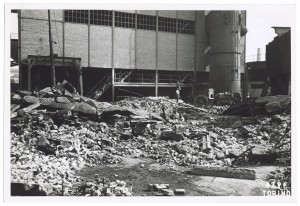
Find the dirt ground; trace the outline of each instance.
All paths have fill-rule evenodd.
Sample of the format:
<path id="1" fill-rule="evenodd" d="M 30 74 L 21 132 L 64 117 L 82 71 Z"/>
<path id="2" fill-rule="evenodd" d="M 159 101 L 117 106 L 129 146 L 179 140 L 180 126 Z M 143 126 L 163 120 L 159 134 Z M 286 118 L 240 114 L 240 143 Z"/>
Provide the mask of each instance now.
<path id="1" fill-rule="evenodd" d="M 251 180 L 239 179 L 192 175 L 188 174 L 189 167 L 163 165 L 157 164 L 153 159 L 139 159 L 127 158 L 124 164 L 110 165 L 103 165 L 95 167 L 85 167 L 84 169 L 77 173 L 77 175 L 88 178 L 93 178 L 95 174 L 99 174 L 99 176 L 105 177 L 111 180 L 124 180 L 128 185 L 133 187 L 133 196 L 151 196 L 155 195 L 153 191 L 152 192 L 148 190 L 148 184 L 169 184 L 171 189 L 185 189 L 185 195 L 188 196 L 263 196 L 263 190 L 266 190 L 266 183 L 265 179 L 270 172 L 280 167 L 278 166 L 252 166 L 248 165 L 246 168 L 255 169 L 257 176 L 256 180 Z"/>

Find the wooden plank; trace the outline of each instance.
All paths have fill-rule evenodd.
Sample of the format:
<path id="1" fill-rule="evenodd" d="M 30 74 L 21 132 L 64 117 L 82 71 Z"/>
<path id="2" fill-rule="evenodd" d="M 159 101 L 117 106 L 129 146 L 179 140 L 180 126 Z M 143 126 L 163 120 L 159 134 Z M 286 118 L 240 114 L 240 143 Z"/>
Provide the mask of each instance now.
<path id="1" fill-rule="evenodd" d="M 27 63 L 28 67 L 27 65 L 28 71 L 27 69 L 28 75 L 28 77 L 27 80 L 28 78 L 27 85 L 28 83 L 27 87 L 28 91 L 31 91 L 31 70 L 30 69 L 31 61 L 28 57 L 28 65 Z"/>
<path id="2" fill-rule="evenodd" d="M 209 166 L 194 166 L 191 171 L 191 174 L 205 176 L 221 177 L 230 178 L 242 179 L 255 180 L 256 178 L 256 171 L 252 169 L 240 168 L 223 167 Z"/>
<path id="3" fill-rule="evenodd" d="M 36 61 L 36 60 L 35 58 L 32 62 L 28 57 L 28 91 L 31 91 L 31 78 L 32 80 L 31 75 L 31 70 Z"/>
<path id="4" fill-rule="evenodd" d="M 40 56 L 32 55 L 28 55 L 28 58 L 33 59 L 37 59 L 38 57 L 39 61 L 41 59 L 48 59 L 49 62 L 50 57 L 48 56 Z M 81 62 L 82 58 L 74 57 L 55 57 L 56 61 L 57 59 L 64 60 L 62 59 L 69 60 L 80 60 Z"/>
<path id="5" fill-rule="evenodd" d="M 81 60 L 79 63 L 80 71 L 80 75 L 79 73 L 80 77 L 79 75 L 80 89 L 80 93 L 83 97 L 83 80 L 82 73 Z"/>

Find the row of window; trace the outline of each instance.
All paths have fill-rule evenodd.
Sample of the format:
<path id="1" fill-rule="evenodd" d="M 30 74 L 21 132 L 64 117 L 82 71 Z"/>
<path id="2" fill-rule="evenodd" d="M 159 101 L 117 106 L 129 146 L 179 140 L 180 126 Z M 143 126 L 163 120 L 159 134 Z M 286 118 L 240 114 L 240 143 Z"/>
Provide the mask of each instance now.
<path id="1" fill-rule="evenodd" d="M 90 12 L 87 10 L 64 10 L 64 20 L 67 22 L 72 22 L 79 23 L 88 24 L 90 19 L 90 24 L 108 26 L 112 26 L 112 11 L 106 10 L 90 10 Z M 156 16 L 137 14 L 137 20 L 135 14 L 131 13 L 119 12 L 115 12 L 115 26 L 118 27 L 131 28 L 135 28 L 137 21 L 137 29 L 152 30 L 156 30 Z M 158 17 L 158 30 L 166 32 L 176 32 L 176 29 L 179 33 L 190 34 L 194 34 L 194 21 L 188 20 L 178 19 L 178 21 L 174 18 Z"/>

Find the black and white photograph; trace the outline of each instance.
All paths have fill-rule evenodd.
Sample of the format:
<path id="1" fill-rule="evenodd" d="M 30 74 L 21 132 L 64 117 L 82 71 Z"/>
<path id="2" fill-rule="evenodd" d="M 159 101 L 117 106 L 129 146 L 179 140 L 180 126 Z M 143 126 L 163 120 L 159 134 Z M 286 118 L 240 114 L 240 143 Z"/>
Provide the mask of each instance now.
<path id="1" fill-rule="evenodd" d="M 6 198 L 10 201 L 15 199 L 41 196 L 49 198 L 82 198 L 100 202 L 104 198 L 138 198 L 142 200 L 169 198 L 172 202 L 177 199 L 209 198 L 220 201 L 234 196 L 244 203 L 246 197 L 252 200 L 290 202 L 295 201 L 295 158 L 296 147 L 292 133 L 291 91 L 296 92 L 292 73 L 295 68 L 295 44 L 296 6 L 292 4 L 256 5 L 155 5 L 151 6 L 127 4 L 124 8 L 117 4 L 85 4 L 5 4 L 5 36 L 6 42 L 5 63 L 6 83 L 4 100 L 9 103 L 4 105 L 5 140 L 4 182 Z"/>

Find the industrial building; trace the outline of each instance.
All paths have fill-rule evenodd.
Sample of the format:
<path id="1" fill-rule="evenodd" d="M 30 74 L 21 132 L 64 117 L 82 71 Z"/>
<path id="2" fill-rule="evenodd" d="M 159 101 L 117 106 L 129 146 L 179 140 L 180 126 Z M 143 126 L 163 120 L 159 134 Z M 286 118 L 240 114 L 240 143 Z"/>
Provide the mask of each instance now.
<path id="1" fill-rule="evenodd" d="M 271 90 L 270 95 L 291 95 L 291 27 L 272 27 L 277 35 L 272 42 L 266 45 L 266 64 L 267 74 L 269 78 L 269 82 Z"/>
<path id="2" fill-rule="evenodd" d="M 248 62 L 246 63 L 247 73 L 247 80 L 248 90 L 249 96 L 254 97 L 260 97 L 265 86 L 267 79 L 266 66 L 266 62 L 264 61 L 256 61 L 252 62 Z"/>
<path id="3" fill-rule="evenodd" d="M 175 89 L 180 85 L 182 98 L 187 98 L 196 87 L 207 88 L 214 88 L 216 92 L 232 92 L 241 93 L 244 85 L 245 52 L 246 26 L 246 11 L 209 11 L 199 10 L 195 11 L 169 10 L 50 10 L 50 16 L 55 72 L 51 74 L 49 48 L 49 16 L 47 10 L 18 10 L 19 39 L 20 85 L 22 89 L 38 90 L 64 80 L 65 79 L 77 88 L 78 92 L 86 96 L 96 96 L 100 99 L 113 101 L 116 97 L 133 95 L 144 96 L 175 96 Z"/>
<path id="4" fill-rule="evenodd" d="M 258 48 L 257 55 L 257 61 L 249 62 L 246 63 L 246 71 L 245 69 L 246 79 L 247 91 L 251 97 L 257 97 L 269 95 L 291 95 L 291 31 L 291 27 L 281 27 L 276 26 L 272 27 L 277 35 L 271 42 L 266 45 L 266 61 L 261 61 L 260 55 L 260 48 Z"/>

